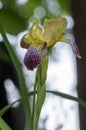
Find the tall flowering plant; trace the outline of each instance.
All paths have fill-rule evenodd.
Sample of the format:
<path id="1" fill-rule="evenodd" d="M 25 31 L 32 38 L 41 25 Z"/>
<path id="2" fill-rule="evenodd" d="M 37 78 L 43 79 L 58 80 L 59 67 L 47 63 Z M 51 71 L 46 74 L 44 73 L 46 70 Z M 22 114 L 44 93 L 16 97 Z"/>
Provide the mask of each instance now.
<path id="1" fill-rule="evenodd" d="M 37 91 L 36 105 L 35 102 L 35 93 L 34 95 L 34 99 L 33 106 L 35 107 L 35 111 L 33 107 L 34 114 L 33 117 L 33 130 L 36 130 L 38 125 L 38 121 L 41 109 L 45 99 L 46 91 L 46 79 L 47 75 L 48 61 L 49 52 L 53 47 L 54 45 L 60 41 L 63 41 L 69 43 L 72 47 L 73 51 L 77 57 L 81 58 L 80 54 L 79 53 L 78 49 L 76 45 L 72 40 L 72 39 L 66 36 L 67 35 L 62 33 L 64 33 L 67 26 L 67 21 L 64 17 L 60 16 L 56 17 L 58 18 L 52 19 L 45 19 L 44 22 L 44 26 L 43 30 L 40 26 L 39 22 L 37 21 L 34 22 L 28 32 L 22 37 L 21 42 L 21 47 L 28 49 L 24 57 L 24 63 L 27 69 L 29 70 L 33 70 L 33 69 L 38 67 L 37 72 L 36 82 L 34 87 L 34 91 Z"/>
<path id="2" fill-rule="evenodd" d="M 82 105 L 86 107 L 86 102 L 76 97 L 59 92 L 46 90 L 46 82 L 48 65 L 49 57 L 49 52 L 53 47 L 56 44 L 60 41 L 66 42 L 67 43 L 71 45 L 74 53 L 78 58 L 81 58 L 77 46 L 71 38 L 66 36 L 65 31 L 65 30 L 67 26 L 67 21 L 64 17 L 60 16 L 56 17 L 58 18 L 52 19 L 45 19 L 44 22 L 44 26 L 42 29 L 41 27 L 38 20 L 34 21 L 32 25 L 28 31 L 21 39 L 21 40 L 20 44 L 22 48 L 26 48 L 27 49 L 26 53 L 24 57 L 24 63 L 27 69 L 27 71 L 29 70 L 33 71 L 36 67 L 37 69 L 37 71 L 34 86 L 34 90 L 30 92 L 28 92 L 26 87 L 25 82 L 22 71 L 21 63 L 19 61 L 6 36 L 3 25 L 0 22 L 0 31 L 6 46 L 8 50 L 15 67 L 18 75 L 20 87 L 21 95 L 22 97 L 16 101 L 2 109 L 1 111 L 0 109 L 0 126 L 2 130 L 6 129 L 7 130 L 11 130 L 11 129 L 1 117 L 13 104 L 19 101 L 22 101 L 24 107 L 25 117 L 25 126 L 24 130 L 37 130 L 39 118 L 42 107 L 45 100 L 46 92 L 51 93 L 68 99 L 76 101 Z M 28 99 L 32 94 L 33 96 L 33 105 L 31 108 Z M 32 111 L 31 109 L 32 107 Z"/>
<path id="3" fill-rule="evenodd" d="M 62 34 L 66 31 L 65 30 L 67 25 L 67 20 L 63 17 L 61 16 L 59 16 L 55 19 L 45 19 L 44 22 L 44 30 L 39 26 L 39 22 L 37 21 L 34 22 L 28 32 L 22 37 L 21 42 L 21 47 L 26 48 L 27 50 L 26 55 L 25 53 L 24 64 L 26 65 L 27 69 L 32 70 L 38 66 L 48 54 L 50 50 L 57 42 L 62 41 L 69 43 L 71 45 L 74 52 L 77 57 L 81 58 L 80 53 L 79 55 L 79 51 L 76 45 L 71 38 L 70 38 L 65 35 Z"/>

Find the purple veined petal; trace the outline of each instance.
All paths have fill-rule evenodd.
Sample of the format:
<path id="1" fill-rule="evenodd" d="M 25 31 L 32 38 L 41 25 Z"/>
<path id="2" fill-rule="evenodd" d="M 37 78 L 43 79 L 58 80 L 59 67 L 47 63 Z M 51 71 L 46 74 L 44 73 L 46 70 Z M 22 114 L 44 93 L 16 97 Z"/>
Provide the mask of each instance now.
<path id="1" fill-rule="evenodd" d="M 75 43 L 75 42 L 74 38 L 69 37 L 68 39 L 68 37 L 63 41 L 69 43 L 71 46 L 74 53 L 77 58 L 81 59 L 82 58 L 79 51 L 78 47 Z"/>
<path id="2" fill-rule="evenodd" d="M 41 55 L 41 51 L 39 47 L 31 46 L 30 46 L 27 51 L 24 58 L 24 63 L 28 70 L 33 70 L 35 68 L 41 63 L 42 59 Z"/>
<path id="3" fill-rule="evenodd" d="M 70 43 L 71 47 L 72 46 L 73 51 L 77 58 L 78 57 L 80 60 L 82 58 L 77 45 L 75 43 L 71 42 Z"/>

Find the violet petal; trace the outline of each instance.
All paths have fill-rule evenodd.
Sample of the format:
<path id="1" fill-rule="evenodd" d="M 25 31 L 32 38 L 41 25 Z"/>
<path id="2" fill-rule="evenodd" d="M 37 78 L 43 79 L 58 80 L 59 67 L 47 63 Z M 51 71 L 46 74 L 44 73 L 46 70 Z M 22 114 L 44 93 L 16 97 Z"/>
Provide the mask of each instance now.
<path id="1" fill-rule="evenodd" d="M 74 38 L 69 37 L 68 39 L 68 37 L 63 41 L 69 43 L 71 46 L 74 53 L 77 58 L 81 59 L 82 58 L 79 51 L 78 47 L 75 43 L 75 42 Z"/>
<path id="2" fill-rule="evenodd" d="M 24 63 L 28 70 L 32 70 L 38 66 L 41 62 L 41 53 L 39 47 L 36 47 L 30 46 L 27 51 L 24 58 Z"/>

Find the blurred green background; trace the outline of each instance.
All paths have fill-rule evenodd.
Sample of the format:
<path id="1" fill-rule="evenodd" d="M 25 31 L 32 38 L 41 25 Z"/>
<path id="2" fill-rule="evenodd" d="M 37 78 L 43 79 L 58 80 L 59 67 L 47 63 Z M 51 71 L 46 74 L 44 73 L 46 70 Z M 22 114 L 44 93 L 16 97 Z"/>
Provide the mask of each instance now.
<path id="1" fill-rule="evenodd" d="M 57 16 L 59 14 L 71 14 L 71 10 L 69 4 L 70 6 L 70 0 L 0 0 L 0 20 L 2 23 L 6 31 L 7 32 L 13 35 L 17 35 L 17 34 L 26 29 L 27 29 L 29 21 L 31 21 L 37 18 L 41 20 L 41 21 L 45 18 L 51 18 Z"/>

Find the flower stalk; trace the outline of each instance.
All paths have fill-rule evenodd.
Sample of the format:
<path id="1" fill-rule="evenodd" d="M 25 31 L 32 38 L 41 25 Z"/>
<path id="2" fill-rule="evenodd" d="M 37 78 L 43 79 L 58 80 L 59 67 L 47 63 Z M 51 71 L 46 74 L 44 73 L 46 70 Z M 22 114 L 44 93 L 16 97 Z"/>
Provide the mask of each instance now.
<path id="1" fill-rule="evenodd" d="M 37 72 L 37 83 L 36 87 L 37 91 L 37 98 L 35 106 L 34 120 L 33 125 L 33 130 L 37 130 L 39 118 L 41 110 L 45 100 L 46 94 L 46 80 L 47 76 L 48 62 L 48 56 L 47 56 L 38 67 Z"/>

